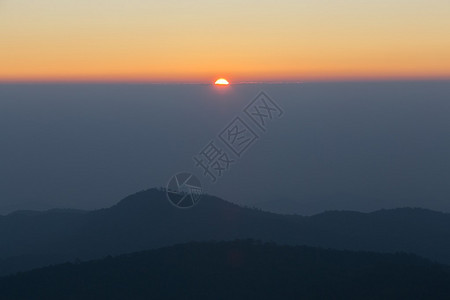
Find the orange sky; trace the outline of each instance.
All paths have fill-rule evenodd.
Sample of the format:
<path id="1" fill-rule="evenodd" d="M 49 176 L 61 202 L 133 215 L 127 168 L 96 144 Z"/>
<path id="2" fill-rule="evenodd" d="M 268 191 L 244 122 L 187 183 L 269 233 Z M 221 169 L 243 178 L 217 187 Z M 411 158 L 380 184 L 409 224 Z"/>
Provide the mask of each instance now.
<path id="1" fill-rule="evenodd" d="M 39 1 L 19 0 L 0 0 L 0 80 L 137 80 L 160 81 L 207 81 L 223 76 L 235 81 L 276 80 L 300 80 L 390 78 L 450 78 L 450 0 L 347 1 L 297 1 L 280 0 L 216 1 L 196 0 L 180 3 L 176 1 L 106 0 L 43 0 Z"/>

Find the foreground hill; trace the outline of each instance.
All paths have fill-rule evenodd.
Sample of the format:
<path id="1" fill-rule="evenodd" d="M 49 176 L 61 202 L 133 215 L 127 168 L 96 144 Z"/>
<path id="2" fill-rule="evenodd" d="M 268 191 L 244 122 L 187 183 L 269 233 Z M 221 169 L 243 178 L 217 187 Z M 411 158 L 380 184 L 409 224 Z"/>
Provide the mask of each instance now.
<path id="1" fill-rule="evenodd" d="M 280 246 L 249 241 L 235 241 L 212 243 L 192 243 L 105 259 L 75 264 L 68 263 L 36 270 L 0 279 L 0 293 L 4 299 L 150 299 L 365 299 L 450 299 L 450 274 L 446 268 L 415 256 L 403 254 L 383 254 L 329 250 L 300 246 Z"/>
<path id="2" fill-rule="evenodd" d="M 264 241 L 271 241 L 283 244 L 304 245 L 341 249 L 387 252 L 403 251 L 413 253 L 444 263 L 450 263 L 450 215 L 421 209 L 406 209 L 384 210 L 371 213 L 343 212 L 329 212 L 309 217 L 289 215 L 279 215 L 241 207 L 212 196 L 205 196 L 196 207 L 186 210 L 175 209 L 167 200 L 164 192 L 152 189 L 129 196 L 113 207 L 89 212 L 65 210 L 56 210 L 38 213 L 34 212 L 22 212 L 0 217 L 0 275 L 61 262 L 92 259 L 155 248 L 193 241 L 228 240 L 253 238 Z"/>

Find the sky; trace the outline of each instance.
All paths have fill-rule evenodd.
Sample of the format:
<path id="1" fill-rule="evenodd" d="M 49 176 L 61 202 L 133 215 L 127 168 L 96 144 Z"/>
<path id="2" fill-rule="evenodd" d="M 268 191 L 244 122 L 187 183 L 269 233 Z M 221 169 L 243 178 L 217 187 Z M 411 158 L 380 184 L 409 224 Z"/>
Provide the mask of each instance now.
<path id="1" fill-rule="evenodd" d="M 289 0 L 269 1 L 263 0 L 229 1 L 194 0 L 190 1 L 96 0 L 0 0 L 0 81 L 31 80 L 131 80 L 192 82 L 213 80 L 219 76 L 236 81 L 273 80 L 303 80 L 381 78 L 450 78 L 450 17 L 450 0 L 388 0 L 370 1 L 356 0 L 336 1 L 314 0 Z"/>
<path id="2" fill-rule="evenodd" d="M 350 82 L 310 82 L 299 84 L 239 84 L 221 88 L 201 84 L 59 84 L 0 84 L 0 215 L 22 209 L 82 208 L 91 209 L 110 207 L 128 195 L 151 187 L 164 187 L 172 176 L 180 172 L 190 172 L 199 178 L 206 193 L 243 205 L 283 213 L 312 214 L 330 210 L 374 211 L 382 208 L 417 207 L 450 212 L 450 141 L 448 132 L 450 127 L 450 81 L 422 81 Z M 245 116 L 244 109 L 262 89 L 286 112 L 279 119 L 269 121 L 265 133 Z M 219 135 L 238 115 L 259 137 L 239 159 L 220 140 Z M 215 184 L 193 160 L 211 140 L 234 161 Z"/>

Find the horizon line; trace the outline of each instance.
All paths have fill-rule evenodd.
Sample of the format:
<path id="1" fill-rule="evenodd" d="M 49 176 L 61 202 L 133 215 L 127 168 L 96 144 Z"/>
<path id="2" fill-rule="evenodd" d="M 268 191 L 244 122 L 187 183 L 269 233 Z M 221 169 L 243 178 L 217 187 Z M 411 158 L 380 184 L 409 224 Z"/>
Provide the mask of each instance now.
<path id="1" fill-rule="evenodd" d="M 0 78 L 0 84 L 4 85 L 7 84 L 138 84 L 161 85 L 214 85 L 214 80 L 208 81 L 204 80 L 194 81 L 162 80 L 157 80 L 134 78 L 64 78 L 34 78 L 14 79 Z M 274 80 L 229 80 L 231 85 L 264 84 L 293 84 L 316 83 L 328 83 L 373 82 L 424 82 L 433 81 L 435 82 L 450 81 L 450 76 L 438 76 L 434 77 L 430 76 L 422 77 L 402 77 L 370 77 L 320 78 L 312 78 L 300 80 L 298 79 Z"/>

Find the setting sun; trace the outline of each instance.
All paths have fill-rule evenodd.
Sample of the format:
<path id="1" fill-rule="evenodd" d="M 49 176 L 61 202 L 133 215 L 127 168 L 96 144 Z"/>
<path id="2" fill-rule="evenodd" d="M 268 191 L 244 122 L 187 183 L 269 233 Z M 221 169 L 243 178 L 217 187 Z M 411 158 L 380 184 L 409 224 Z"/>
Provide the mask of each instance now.
<path id="1" fill-rule="evenodd" d="M 229 83 L 226 79 L 222 78 L 219 79 L 218 78 L 215 82 L 215 85 L 229 85 Z"/>

